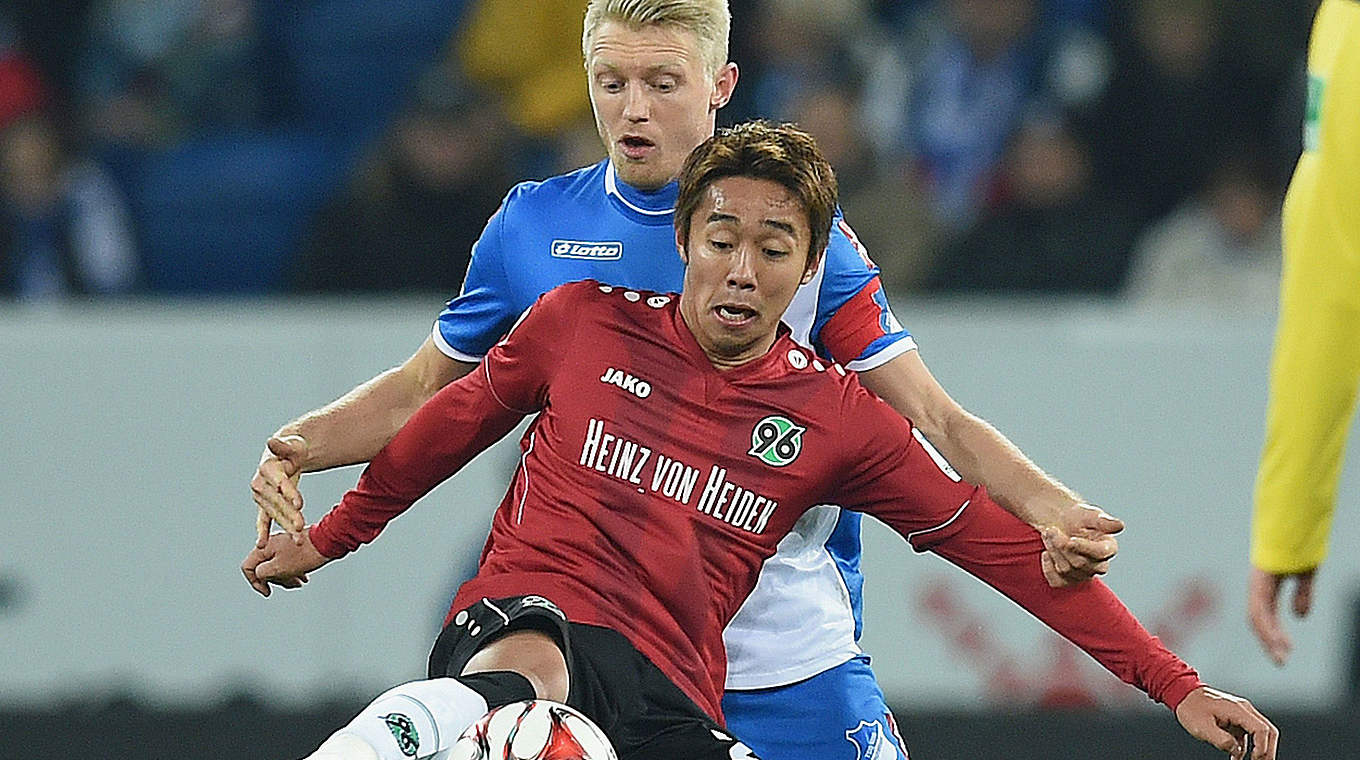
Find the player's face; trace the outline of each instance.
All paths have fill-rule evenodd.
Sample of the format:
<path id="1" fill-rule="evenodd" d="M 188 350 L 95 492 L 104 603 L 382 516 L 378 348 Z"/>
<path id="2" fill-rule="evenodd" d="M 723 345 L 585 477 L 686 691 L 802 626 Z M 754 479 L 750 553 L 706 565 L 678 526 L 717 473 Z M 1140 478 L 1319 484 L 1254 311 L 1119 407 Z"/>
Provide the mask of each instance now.
<path id="1" fill-rule="evenodd" d="M 706 72 L 695 33 L 677 27 L 653 25 L 635 28 L 613 21 L 601 24 L 589 50 L 589 91 L 599 133 L 620 180 L 645 191 L 660 188 L 677 176 L 687 155 L 714 132 L 716 110 L 728 102 L 738 74 L 735 65 L 729 63 L 715 79 Z"/>
<path id="2" fill-rule="evenodd" d="M 687 265 L 679 310 L 708 357 L 720 368 L 736 366 L 764 355 L 773 343 L 779 322 L 799 286 L 812 275 L 808 268 L 811 233 L 804 207 L 785 187 L 773 181 L 743 177 L 727 177 L 710 184 L 692 217 L 688 242 L 676 239 Z"/>

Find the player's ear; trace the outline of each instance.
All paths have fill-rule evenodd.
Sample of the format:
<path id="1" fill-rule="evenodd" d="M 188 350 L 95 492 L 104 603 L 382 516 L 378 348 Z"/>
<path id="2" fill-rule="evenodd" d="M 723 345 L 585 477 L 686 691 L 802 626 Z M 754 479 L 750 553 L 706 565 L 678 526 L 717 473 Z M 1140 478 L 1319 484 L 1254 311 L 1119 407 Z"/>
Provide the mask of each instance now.
<path id="1" fill-rule="evenodd" d="M 684 233 L 677 224 L 675 231 L 675 240 L 677 253 L 682 262 L 687 265 L 688 261 L 686 246 L 686 242 L 684 239 Z"/>
<path id="2" fill-rule="evenodd" d="M 811 281 L 817 270 L 821 256 L 811 256 L 810 254 L 800 284 L 805 285 Z"/>
<path id="3" fill-rule="evenodd" d="M 728 62 L 717 74 L 714 79 L 713 90 L 710 99 L 710 111 L 715 112 L 728 104 L 732 96 L 738 77 L 739 72 L 736 62 Z"/>

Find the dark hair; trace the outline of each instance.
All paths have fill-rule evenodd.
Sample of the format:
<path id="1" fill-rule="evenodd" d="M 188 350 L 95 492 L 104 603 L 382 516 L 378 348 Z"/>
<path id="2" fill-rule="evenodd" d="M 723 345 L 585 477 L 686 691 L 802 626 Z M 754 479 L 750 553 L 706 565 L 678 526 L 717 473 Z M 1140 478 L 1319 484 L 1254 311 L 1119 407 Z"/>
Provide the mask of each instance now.
<path id="1" fill-rule="evenodd" d="M 798 200 L 807 215 L 811 236 L 807 267 L 811 269 L 825 250 L 838 201 L 838 185 L 833 170 L 810 135 L 792 124 L 775 124 L 758 119 L 721 129 L 691 152 L 681 169 L 675 217 L 681 240 L 688 242 L 692 217 L 709 185 L 725 177 L 746 177 L 773 181 L 787 188 Z"/>

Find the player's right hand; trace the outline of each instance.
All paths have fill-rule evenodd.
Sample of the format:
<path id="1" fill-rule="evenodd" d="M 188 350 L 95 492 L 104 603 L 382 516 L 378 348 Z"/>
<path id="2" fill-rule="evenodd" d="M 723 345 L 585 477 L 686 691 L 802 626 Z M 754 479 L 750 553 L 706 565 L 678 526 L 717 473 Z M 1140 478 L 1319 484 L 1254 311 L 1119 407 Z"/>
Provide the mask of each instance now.
<path id="1" fill-rule="evenodd" d="M 308 579 L 307 574 L 325 565 L 330 559 L 318 551 L 311 542 L 308 533 L 305 529 L 301 534 L 302 542 L 298 543 L 289 534 L 279 533 L 268 536 L 264 545 L 255 547 L 242 562 L 241 569 L 248 583 L 263 596 L 267 597 L 271 594 L 270 584 L 292 589 L 300 588 Z"/>
<path id="2" fill-rule="evenodd" d="M 1056 523 L 1040 530 L 1044 548 L 1041 558 L 1043 573 L 1050 586 L 1060 588 L 1083 583 L 1108 572 L 1111 562 L 1119 550 L 1115 535 L 1124 529 L 1124 523 L 1097 506 L 1079 503 L 1067 509 Z"/>
<path id="3" fill-rule="evenodd" d="M 299 481 L 308 451 L 307 440 L 297 435 L 271 436 L 261 457 L 256 473 L 251 482 L 252 495 L 257 507 L 257 548 L 264 548 L 268 539 L 271 524 L 276 523 L 291 535 L 295 543 L 301 545 L 303 528 L 305 524 L 302 514 L 303 500 L 299 488 Z"/>

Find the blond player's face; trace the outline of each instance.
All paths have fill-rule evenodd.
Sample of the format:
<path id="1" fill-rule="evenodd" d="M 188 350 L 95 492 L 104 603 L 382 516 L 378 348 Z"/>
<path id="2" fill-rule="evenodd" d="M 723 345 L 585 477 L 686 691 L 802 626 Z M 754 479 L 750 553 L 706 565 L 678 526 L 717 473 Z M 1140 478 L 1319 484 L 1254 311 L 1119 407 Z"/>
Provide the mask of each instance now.
<path id="1" fill-rule="evenodd" d="M 719 366 L 734 366 L 764 355 L 773 343 L 779 322 L 800 285 L 809 278 L 810 227 L 803 206 L 783 185 L 769 180 L 727 176 L 709 185 L 692 217 L 688 241 L 676 240 L 687 263 L 679 310 L 707 356 Z"/>
<path id="2" fill-rule="evenodd" d="M 729 100 L 737 76 L 735 64 L 729 64 L 714 78 L 705 69 L 696 35 L 679 27 L 652 25 L 637 28 L 611 21 L 601 24 L 593 40 L 588 59 L 589 92 L 599 133 L 620 180 L 640 189 L 653 190 L 662 187 L 678 175 L 686 156 L 713 133 L 716 111 Z"/>

